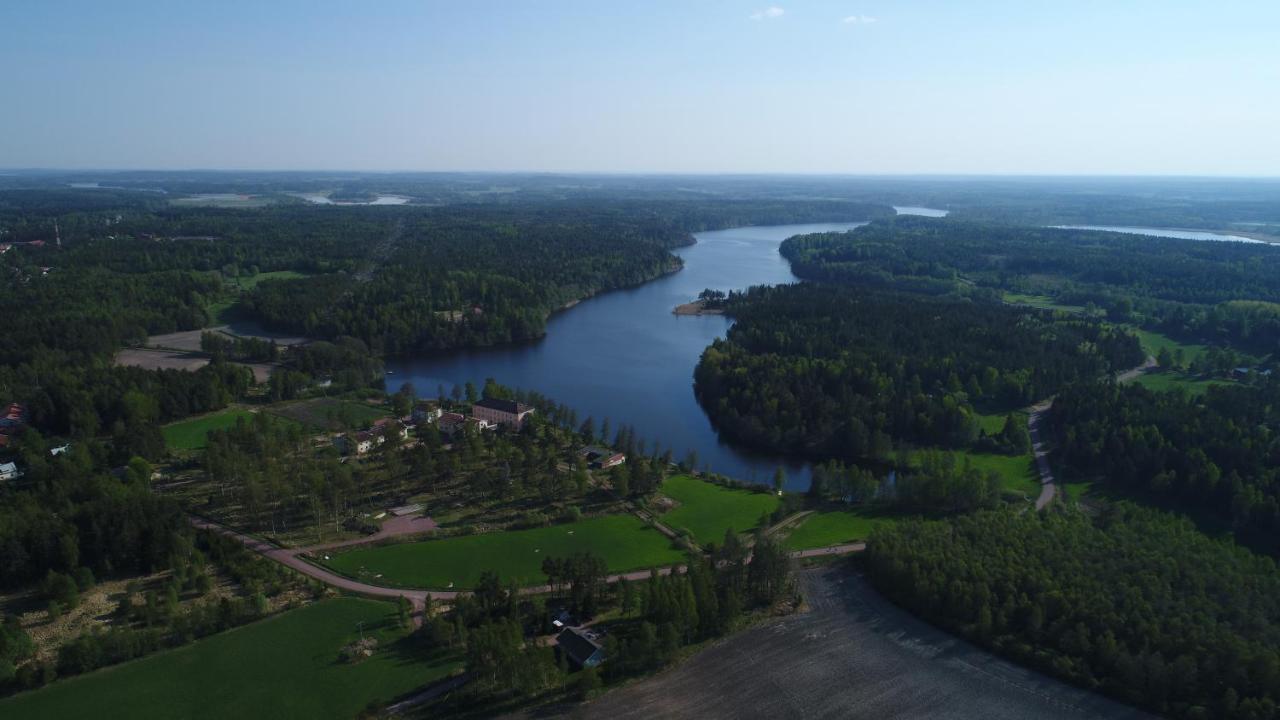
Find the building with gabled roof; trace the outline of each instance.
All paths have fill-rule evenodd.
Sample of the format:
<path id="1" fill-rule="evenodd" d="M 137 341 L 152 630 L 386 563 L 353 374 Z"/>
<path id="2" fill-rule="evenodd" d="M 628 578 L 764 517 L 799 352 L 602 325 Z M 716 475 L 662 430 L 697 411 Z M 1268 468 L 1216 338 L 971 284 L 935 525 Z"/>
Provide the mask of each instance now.
<path id="1" fill-rule="evenodd" d="M 525 404 L 510 400 L 486 397 L 476 402 L 473 406 L 472 414 L 476 417 L 490 422 L 494 424 L 512 428 L 519 429 L 527 417 L 534 412 L 533 408 Z"/>

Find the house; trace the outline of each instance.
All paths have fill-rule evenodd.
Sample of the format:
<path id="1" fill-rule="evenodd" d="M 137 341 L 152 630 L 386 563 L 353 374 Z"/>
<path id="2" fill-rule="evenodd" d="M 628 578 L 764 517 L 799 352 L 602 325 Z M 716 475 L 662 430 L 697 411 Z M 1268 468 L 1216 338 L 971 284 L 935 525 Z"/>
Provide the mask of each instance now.
<path id="1" fill-rule="evenodd" d="M 12 249 L 12 245 L 7 243 L 0 243 L 0 256 Z"/>
<path id="2" fill-rule="evenodd" d="M 0 481 L 4 481 L 13 480 L 21 477 L 22 473 L 18 469 L 15 463 L 10 462 L 8 463 L 0 464 Z"/>
<path id="3" fill-rule="evenodd" d="M 383 442 L 387 433 L 393 433 L 398 434 L 401 439 L 408 439 L 410 433 L 407 427 L 397 419 L 389 418 L 383 418 L 376 421 L 370 431 L 376 433 L 383 438 Z"/>
<path id="4" fill-rule="evenodd" d="M 18 428 L 26 424 L 28 417 L 27 409 L 22 405 L 18 403 L 10 403 L 0 416 L 0 428 Z"/>
<path id="5" fill-rule="evenodd" d="M 494 424 L 517 429 L 521 428 L 527 416 L 533 413 L 533 408 L 515 401 L 487 397 L 474 404 L 472 413 L 475 417 L 485 420 Z"/>
<path id="6" fill-rule="evenodd" d="M 466 423 L 467 419 L 463 414 L 449 412 L 451 413 L 442 413 L 438 420 L 438 424 L 441 431 L 448 434 L 454 433 Z"/>
<path id="7" fill-rule="evenodd" d="M 375 429 L 358 432 L 351 435 L 335 435 L 333 442 L 344 454 L 364 455 L 369 452 L 375 447 L 385 442 L 385 436 Z"/>
<path id="8" fill-rule="evenodd" d="M 439 420 L 443 413 L 438 402 L 432 401 L 421 401 L 414 405 L 412 413 L 412 419 L 418 423 L 433 423 Z"/>
<path id="9" fill-rule="evenodd" d="M 626 459 L 625 454 L 616 452 L 611 449 L 598 446 L 586 446 L 578 453 L 587 460 L 590 466 L 595 469 L 608 469 L 625 463 Z"/>
<path id="10" fill-rule="evenodd" d="M 603 648 L 597 641 L 592 631 L 579 628 L 567 627 L 557 635 L 557 643 L 561 651 L 576 666 L 583 669 L 595 667 L 604 662 L 606 658 Z"/>
<path id="11" fill-rule="evenodd" d="M 55 457 L 66 453 L 70 450 L 71 445 L 72 444 L 68 443 L 61 446 L 50 448 L 50 455 Z"/>

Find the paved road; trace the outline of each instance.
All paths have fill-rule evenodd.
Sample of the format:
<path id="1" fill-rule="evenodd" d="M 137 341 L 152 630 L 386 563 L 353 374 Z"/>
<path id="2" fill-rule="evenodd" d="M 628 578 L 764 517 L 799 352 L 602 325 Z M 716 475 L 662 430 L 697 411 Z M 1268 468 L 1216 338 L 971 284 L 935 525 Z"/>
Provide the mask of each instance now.
<path id="1" fill-rule="evenodd" d="M 571 717 L 648 720 L 671 717 L 706 718 L 870 718 L 889 720 L 1020 720 L 1027 718 L 1054 720 L 1138 720 L 1149 715 L 1012 664 L 920 621 L 882 598 L 855 572 L 840 565 L 801 571 L 800 578 L 812 610 L 739 633 L 704 650 L 677 667 L 605 695 L 590 704 L 565 710 Z"/>

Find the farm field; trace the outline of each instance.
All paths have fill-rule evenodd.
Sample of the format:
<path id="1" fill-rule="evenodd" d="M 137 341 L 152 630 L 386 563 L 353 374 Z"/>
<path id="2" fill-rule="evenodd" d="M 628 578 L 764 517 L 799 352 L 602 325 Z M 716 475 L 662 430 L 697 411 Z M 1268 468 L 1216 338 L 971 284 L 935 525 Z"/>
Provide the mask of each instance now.
<path id="1" fill-rule="evenodd" d="M 1157 391 L 1166 391 L 1180 388 L 1185 390 L 1192 395 L 1202 394 L 1210 387 L 1216 385 L 1230 385 L 1229 381 L 1218 379 L 1206 379 L 1186 373 L 1171 371 L 1167 372 L 1146 372 L 1134 381 L 1150 390 Z"/>
<path id="2" fill-rule="evenodd" d="M 208 432 L 233 427 L 240 418 L 248 422 L 253 414 L 244 410 L 227 410 L 172 424 L 162 427 L 162 434 L 168 447 L 177 450 L 192 450 L 202 448 L 206 445 Z"/>
<path id="3" fill-rule="evenodd" d="M 726 488 L 685 475 L 668 478 L 661 487 L 661 493 L 679 502 L 679 506 L 661 516 L 662 523 L 676 530 L 688 530 L 699 544 L 721 543 L 728 529 L 743 533 L 755 528 L 763 514 L 772 513 L 779 503 L 778 498 L 773 494 Z"/>
<path id="4" fill-rule="evenodd" d="M 450 656 L 423 657 L 415 641 L 397 627 L 395 607 L 389 603 L 350 598 L 325 601 L 210 637 L 187 646 L 56 683 L 0 702 L 0 717 L 11 719 L 117 717 L 135 720 L 181 718 L 196 720 L 234 717 L 243 720 L 286 718 L 346 720 L 353 717 L 371 701 L 387 701 L 452 673 L 461 663 Z M 379 638 L 381 650 L 358 665 L 339 662 L 339 649 L 359 637 L 359 622 L 365 634 Z"/>
<path id="5" fill-rule="evenodd" d="M 382 418 L 390 416 L 389 409 L 357 401 L 332 398 L 319 398 L 303 401 L 273 405 L 267 411 L 274 415 L 292 420 L 310 428 L 340 430 L 344 425 L 352 427 L 365 427 Z"/>
<path id="6" fill-rule="evenodd" d="M 546 557 L 562 557 L 589 551 L 605 560 L 611 572 L 621 572 L 679 563 L 684 557 L 669 539 L 632 515 L 612 515 L 542 528 L 453 537 L 444 539 L 357 549 L 331 555 L 322 563 L 343 574 L 363 581 L 386 586 L 437 589 L 468 589 L 474 587 L 483 571 L 495 571 L 503 582 L 514 581 L 522 585 L 537 585 L 547 581 L 541 567 Z"/>
<path id="7" fill-rule="evenodd" d="M 1036 308 L 1058 310 L 1073 313 L 1081 313 L 1086 309 L 1082 306 L 1056 303 L 1053 298 L 1045 295 L 1035 295 L 1006 292 L 1003 296 L 1003 301 L 1008 304 L 1017 305 L 1023 305 Z"/>
<path id="8" fill-rule="evenodd" d="M 877 513 L 868 507 L 855 509 L 817 512 L 807 518 L 786 536 L 783 543 L 787 550 L 793 551 L 832 546 L 859 540 L 865 540 L 876 526 L 894 522 L 894 517 Z"/>

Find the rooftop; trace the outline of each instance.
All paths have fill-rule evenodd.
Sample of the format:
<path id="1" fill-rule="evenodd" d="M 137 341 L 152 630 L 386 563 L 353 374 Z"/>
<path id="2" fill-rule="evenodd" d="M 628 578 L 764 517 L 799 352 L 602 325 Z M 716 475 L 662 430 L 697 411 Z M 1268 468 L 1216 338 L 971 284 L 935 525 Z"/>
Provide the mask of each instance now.
<path id="1" fill-rule="evenodd" d="M 490 398 L 486 397 L 475 403 L 475 406 L 518 415 L 533 410 L 530 406 L 515 401 L 495 398 Z"/>

